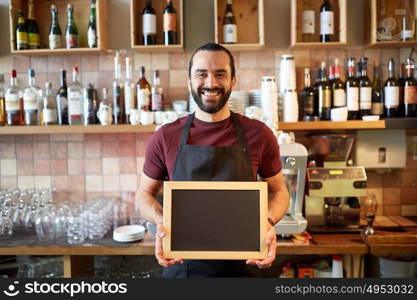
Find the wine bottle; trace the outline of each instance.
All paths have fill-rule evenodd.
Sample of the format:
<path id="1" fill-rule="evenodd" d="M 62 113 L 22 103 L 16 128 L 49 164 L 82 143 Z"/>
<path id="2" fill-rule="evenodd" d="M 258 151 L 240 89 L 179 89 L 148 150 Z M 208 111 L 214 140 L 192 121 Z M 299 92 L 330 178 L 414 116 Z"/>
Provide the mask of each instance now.
<path id="1" fill-rule="evenodd" d="M 125 123 L 128 124 L 130 123 L 130 113 L 131 109 L 135 109 L 136 105 L 136 94 L 135 84 L 132 79 L 133 70 L 133 66 L 131 62 L 131 58 L 130 57 L 126 57 L 125 61 L 126 65 L 126 79 L 124 83 L 125 107 L 124 112 L 125 110 Z"/>
<path id="2" fill-rule="evenodd" d="M 406 70 L 406 78 L 404 82 L 404 117 L 417 117 L 417 82 L 414 77 L 414 68 L 415 64 L 413 59 L 407 57 Z"/>
<path id="3" fill-rule="evenodd" d="M 355 76 L 355 58 L 348 58 L 348 78 L 346 81 L 346 96 L 348 111 L 348 120 L 354 120 L 359 119 L 359 83 Z"/>
<path id="4" fill-rule="evenodd" d="M 151 89 L 152 106 L 152 110 L 155 111 L 163 111 L 164 109 L 164 96 L 162 87 L 160 86 L 160 82 L 159 71 L 157 70 L 155 71 L 154 72 L 154 80 L 153 85 Z"/>
<path id="5" fill-rule="evenodd" d="M 316 71 L 315 83 L 313 86 L 313 90 L 315 95 L 314 104 L 314 114 L 315 120 L 318 120 L 319 114 L 319 97 L 318 88 L 321 82 L 321 70 L 319 67 Z"/>
<path id="6" fill-rule="evenodd" d="M 96 124 L 97 101 L 97 91 L 92 83 L 89 83 L 88 88 L 84 88 L 83 91 L 83 124 L 85 125 L 89 125 Z"/>
<path id="7" fill-rule="evenodd" d="M 304 121 L 310 121 L 314 120 L 314 93 L 313 89 L 311 85 L 311 79 L 310 70 L 309 68 L 305 68 L 304 75 L 304 88 L 300 94 L 301 102 L 300 100 L 301 106 L 301 119 Z"/>
<path id="8" fill-rule="evenodd" d="M 403 117 L 405 113 L 404 110 L 404 93 L 405 81 L 406 77 L 405 64 L 403 63 L 400 64 L 399 73 L 398 83 L 399 85 L 399 97 L 398 116 L 396 117 Z"/>
<path id="9" fill-rule="evenodd" d="M 163 28 L 164 44 L 166 45 L 170 45 L 177 44 L 177 14 L 172 2 L 172 0 L 167 0 L 167 5 L 164 10 L 163 13 Z"/>
<path id="10" fill-rule="evenodd" d="M 17 15 L 18 21 L 17 20 L 16 35 L 16 50 L 24 50 L 28 49 L 28 33 L 24 16 L 24 14 L 23 10 L 19 10 Z"/>
<path id="11" fill-rule="evenodd" d="M 302 5 L 302 42 L 313 42 L 314 40 L 315 28 L 315 11 L 313 6 L 311 0 L 303 0 Z"/>
<path id="12" fill-rule="evenodd" d="M 334 13 L 332 5 L 330 4 L 329 0 L 324 0 L 324 1 L 320 9 L 320 41 L 323 42 L 331 42 L 334 34 Z"/>
<path id="13" fill-rule="evenodd" d="M 78 67 L 74 67 L 72 72 L 73 78 L 72 83 L 68 87 L 67 91 L 68 95 L 68 119 L 69 125 L 82 125 L 83 99 L 83 87 L 79 80 L 79 72 Z"/>
<path id="14" fill-rule="evenodd" d="M 11 77 L 10 86 L 6 89 L 5 100 L 5 107 L 6 111 L 7 125 L 11 126 L 12 125 L 21 125 L 21 121 L 19 117 L 21 114 L 21 110 L 19 90 L 17 85 L 16 70 L 13 69 L 10 73 Z"/>
<path id="15" fill-rule="evenodd" d="M 61 70 L 60 75 L 60 87 L 56 95 L 56 102 L 57 110 L 58 124 L 61 125 L 68 125 L 68 104 L 67 91 L 66 72 L 65 70 Z"/>
<path id="16" fill-rule="evenodd" d="M 40 39 L 38 25 L 35 17 L 34 10 L 34 0 L 29 0 L 28 3 L 28 18 L 26 23 L 28 34 L 28 48 L 31 49 L 39 49 L 40 47 Z"/>
<path id="17" fill-rule="evenodd" d="M 360 60 L 360 67 L 361 75 L 359 78 L 359 84 L 360 94 L 359 98 L 360 106 L 360 115 L 362 116 L 369 115 L 371 114 L 372 104 L 372 85 L 370 80 L 367 74 L 367 64 L 368 58 L 366 57 L 361 57 Z"/>
<path id="18" fill-rule="evenodd" d="M 58 11 L 55 5 L 51 4 L 51 25 L 49 33 L 49 47 L 50 49 L 54 49 L 61 48 L 62 46 L 62 34 L 58 19 Z"/>
<path id="19" fill-rule="evenodd" d="M 67 9 L 67 17 L 66 38 L 66 48 L 77 48 L 78 46 L 78 31 L 75 23 L 74 16 L 74 10 L 72 4 L 68 4 Z"/>
<path id="20" fill-rule="evenodd" d="M 338 59 L 335 59 L 335 63 L 334 67 L 335 71 L 334 79 L 332 85 L 332 107 L 334 108 L 341 107 L 345 107 L 346 105 L 346 97 L 345 84 L 341 79 L 341 66 Z"/>
<path id="21" fill-rule="evenodd" d="M 6 124 L 6 117 L 5 98 L 5 90 L 4 85 L 5 87 L 5 82 L 4 75 L 2 74 L 0 74 L 0 126 Z"/>
<path id="22" fill-rule="evenodd" d="M 146 0 L 146 5 L 142 13 L 142 21 L 143 41 L 143 45 L 155 45 L 157 42 L 156 16 L 155 10 L 153 9 L 151 0 Z"/>
<path id="23" fill-rule="evenodd" d="M 125 115 L 124 92 L 124 84 L 121 79 L 121 56 L 117 53 L 114 59 L 115 67 L 115 78 L 112 85 L 113 91 L 113 124 L 121 124 L 125 123 Z"/>
<path id="24" fill-rule="evenodd" d="M 139 80 L 137 84 L 137 103 L 138 109 L 145 111 L 149 111 L 152 110 L 151 105 L 151 87 L 145 76 L 145 67 L 141 65 L 140 72 L 140 76 Z"/>
<path id="25" fill-rule="evenodd" d="M 237 33 L 237 27 L 235 15 L 234 15 L 232 7 L 232 0 L 227 0 L 226 11 L 223 20 L 223 43 L 226 44 L 231 44 L 236 43 L 238 42 Z"/>
<path id="26" fill-rule="evenodd" d="M 38 123 L 42 123 L 39 117 L 39 110 L 40 108 L 39 103 L 43 103 L 40 96 L 40 88 L 36 85 L 35 76 L 35 69 L 28 69 L 28 86 L 24 90 L 23 94 L 24 106 L 24 117 L 26 125 L 38 125 Z"/>
<path id="27" fill-rule="evenodd" d="M 328 81 L 327 80 L 326 63 L 322 61 L 321 66 L 321 78 L 319 86 L 318 84 L 319 104 L 319 119 L 322 120 L 330 120 L 331 99 L 332 95 L 332 89 Z"/>
<path id="28" fill-rule="evenodd" d="M 90 7 L 89 22 L 87 31 L 88 43 L 88 47 L 91 48 L 97 48 L 97 35 L 96 16 L 96 0 L 92 0 L 91 3 Z"/>
<path id="29" fill-rule="evenodd" d="M 45 90 L 43 93 L 43 124 L 46 125 L 50 125 L 57 124 L 57 111 L 56 104 L 55 100 L 52 95 L 52 83 L 46 81 L 45 86 Z"/>
<path id="30" fill-rule="evenodd" d="M 393 118 L 398 117 L 398 109 L 399 105 L 400 91 L 398 82 L 395 78 L 395 64 L 394 59 L 391 58 L 388 65 L 388 78 L 385 83 L 384 92 L 385 117 L 389 118 Z"/>
<path id="31" fill-rule="evenodd" d="M 372 115 L 379 115 L 382 119 L 384 115 L 384 102 L 381 83 L 381 76 L 380 67 L 375 64 L 373 68 L 374 80 L 373 78 L 372 87 L 372 112 L 371 110 Z"/>

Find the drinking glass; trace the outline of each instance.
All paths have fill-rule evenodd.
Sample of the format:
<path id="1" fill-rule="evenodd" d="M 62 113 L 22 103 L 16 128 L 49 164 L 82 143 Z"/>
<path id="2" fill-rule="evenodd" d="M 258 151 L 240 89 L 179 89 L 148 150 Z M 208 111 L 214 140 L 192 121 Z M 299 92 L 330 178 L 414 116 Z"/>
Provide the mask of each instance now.
<path id="1" fill-rule="evenodd" d="M 364 212 L 367 224 L 366 229 L 365 227 L 364 232 L 367 236 L 368 235 L 376 233 L 373 227 L 373 221 L 374 223 L 377 207 L 377 201 L 375 195 L 370 195 L 366 197 L 363 207 Z"/>

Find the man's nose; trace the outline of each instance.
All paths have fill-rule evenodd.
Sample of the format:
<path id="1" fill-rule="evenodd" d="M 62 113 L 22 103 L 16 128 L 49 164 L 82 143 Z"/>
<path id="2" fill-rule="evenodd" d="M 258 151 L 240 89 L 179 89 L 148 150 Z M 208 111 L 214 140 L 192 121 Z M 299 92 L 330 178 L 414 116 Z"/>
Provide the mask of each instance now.
<path id="1" fill-rule="evenodd" d="M 205 81 L 205 86 L 211 88 L 217 87 L 217 81 L 216 76 L 215 76 L 212 74 L 208 74 Z"/>

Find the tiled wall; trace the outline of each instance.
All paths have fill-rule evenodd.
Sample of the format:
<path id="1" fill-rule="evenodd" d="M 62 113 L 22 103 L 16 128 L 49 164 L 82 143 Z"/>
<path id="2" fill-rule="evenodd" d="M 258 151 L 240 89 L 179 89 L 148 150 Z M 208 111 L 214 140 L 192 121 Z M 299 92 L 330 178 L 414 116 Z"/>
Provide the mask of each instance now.
<path id="1" fill-rule="evenodd" d="M 119 195 L 125 198 L 132 198 L 139 182 L 145 148 L 150 134 L 124 134 L 89 134 L 0 136 L 0 188 L 54 187 L 59 191 L 71 191 L 72 197 L 87 198 L 102 194 Z M 294 51 L 282 50 L 268 50 L 256 52 L 244 52 L 234 53 L 237 68 L 238 82 L 237 89 L 249 90 L 259 88 L 261 77 L 265 75 L 278 75 L 281 54 L 293 53 L 296 59 L 298 89 L 302 88 L 303 67 L 318 67 L 321 61 L 331 60 L 337 57 L 343 62 L 349 56 L 359 57 L 364 55 L 371 59 L 369 70 L 372 77 L 372 63 L 385 64 L 392 57 L 398 61 L 409 54 L 409 49 L 366 50 L 361 48 L 346 50 L 298 50 Z M 35 68 L 38 85 L 42 85 L 47 81 L 51 81 L 56 88 L 59 82 L 59 69 L 64 68 L 69 70 L 74 66 L 80 66 L 82 83 L 85 85 L 91 82 L 97 87 L 110 87 L 114 72 L 113 55 L 56 56 L 46 57 L 0 56 L 0 73 L 8 74 L 9 69 L 17 68 L 20 87 L 26 85 L 26 72 L 29 67 Z M 374 172 L 368 172 L 370 192 L 375 193 L 380 204 L 378 214 L 391 215 L 417 215 L 417 161 L 412 159 L 412 150 L 409 142 L 407 169 L 381 175 Z M 161 81 L 169 100 L 188 99 L 188 91 L 186 81 L 189 53 L 182 54 L 135 54 L 135 72 L 142 64 L 148 69 L 147 78 L 151 79 L 150 70 L 160 69 L 161 73 Z M 417 135 L 417 132 L 410 132 L 409 135 Z"/>

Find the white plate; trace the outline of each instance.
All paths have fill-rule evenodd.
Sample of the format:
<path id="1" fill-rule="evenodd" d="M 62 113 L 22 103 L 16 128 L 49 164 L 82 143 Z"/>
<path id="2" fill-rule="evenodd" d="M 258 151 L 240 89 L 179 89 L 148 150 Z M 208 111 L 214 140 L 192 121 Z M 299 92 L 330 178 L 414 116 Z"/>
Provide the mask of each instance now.
<path id="1" fill-rule="evenodd" d="M 362 116 L 363 121 L 377 121 L 381 118 L 380 117 L 379 115 L 365 115 L 367 116 Z"/>

